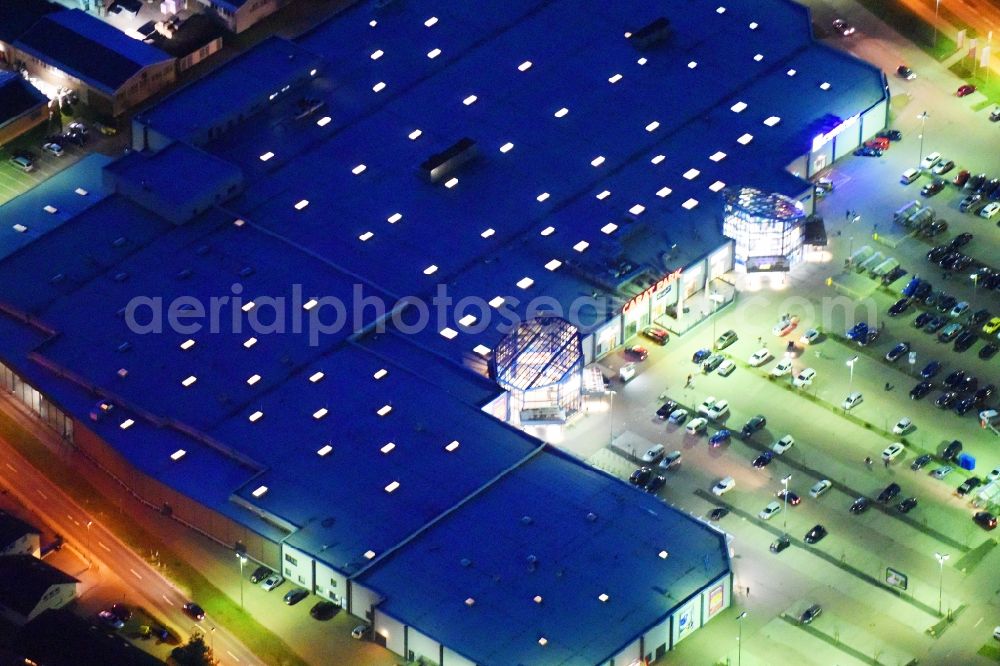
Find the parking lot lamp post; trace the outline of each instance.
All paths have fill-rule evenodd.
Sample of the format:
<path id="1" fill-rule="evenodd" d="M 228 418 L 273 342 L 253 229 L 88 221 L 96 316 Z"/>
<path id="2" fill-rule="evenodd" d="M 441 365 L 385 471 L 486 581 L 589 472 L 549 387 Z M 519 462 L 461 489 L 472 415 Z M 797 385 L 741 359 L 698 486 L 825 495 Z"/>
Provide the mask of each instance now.
<path id="1" fill-rule="evenodd" d="M 713 302 L 712 311 L 713 330 L 712 339 L 716 339 L 716 315 L 718 304 L 725 298 L 720 294 L 714 291 L 709 295 L 709 299 Z"/>
<path id="2" fill-rule="evenodd" d="M 935 557 L 939 564 L 939 598 L 938 611 L 939 617 L 942 613 L 942 605 L 943 583 L 943 567 L 945 562 L 950 558 L 950 554 L 943 554 L 935 551 Z"/>
<path id="3" fill-rule="evenodd" d="M 747 611 L 743 611 L 737 616 L 738 628 L 738 666 L 741 666 L 742 636 L 742 621 L 747 615 Z"/>
<path id="4" fill-rule="evenodd" d="M 857 361 L 859 357 L 856 355 L 846 361 L 846 363 L 850 370 L 849 383 L 849 392 L 853 385 L 853 376 L 854 366 Z"/>
<path id="5" fill-rule="evenodd" d="M 237 553 L 237 557 L 239 561 L 240 567 L 240 591 L 241 609 L 245 610 L 244 601 L 243 579 L 244 577 L 244 566 L 247 558 L 241 553 Z"/>
<path id="6" fill-rule="evenodd" d="M 934 34 L 933 47 L 936 49 L 938 30 L 937 24 L 939 13 L 940 0 L 935 0 L 935 11 Z"/>
<path id="7" fill-rule="evenodd" d="M 783 495 L 784 499 L 784 507 L 783 514 L 784 512 L 783 525 L 783 531 L 787 531 L 787 514 L 788 492 L 788 485 L 792 475 L 788 473 L 786 476 L 782 477 L 781 481 L 784 487 L 784 491 Z"/>
<path id="8" fill-rule="evenodd" d="M 970 274 L 970 278 L 973 282 L 974 287 L 973 294 L 973 305 L 975 302 L 977 293 L 978 279 L 978 273 Z"/>
<path id="9" fill-rule="evenodd" d="M 921 129 L 919 139 L 919 155 L 917 167 L 918 171 L 921 167 L 923 158 L 925 126 L 926 120 L 929 116 L 926 110 L 916 117 L 921 120 Z"/>

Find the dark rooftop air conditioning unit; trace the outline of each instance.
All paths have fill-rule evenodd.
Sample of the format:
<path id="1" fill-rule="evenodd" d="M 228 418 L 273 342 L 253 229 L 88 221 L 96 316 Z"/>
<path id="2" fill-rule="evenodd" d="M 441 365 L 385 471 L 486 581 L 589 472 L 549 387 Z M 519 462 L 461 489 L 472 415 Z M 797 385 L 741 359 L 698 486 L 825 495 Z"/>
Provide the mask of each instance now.
<path id="1" fill-rule="evenodd" d="M 420 172 L 429 182 L 434 183 L 438 182 L 467 162 L 473 159 L 478 153 L 476 142 L 467 137 L 460 140 L 442 152 L 432 155 L 420 165 Z"/>
<path id="2" fill-rule="evenodd" d="M 649 49 L 661 42 L 666 40 L 669 34 L 670 28 L 670 20 L 661 16 L 633 33 L 629 38 L 630 41 L 635 48 L 640 51 L 644 51 Z"/>

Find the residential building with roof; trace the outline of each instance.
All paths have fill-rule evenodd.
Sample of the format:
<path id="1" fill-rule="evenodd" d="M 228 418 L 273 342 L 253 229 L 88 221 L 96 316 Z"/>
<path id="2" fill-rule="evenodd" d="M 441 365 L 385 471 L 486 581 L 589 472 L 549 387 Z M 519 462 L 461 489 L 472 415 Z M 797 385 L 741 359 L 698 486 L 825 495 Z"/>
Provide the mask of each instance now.
<path id="1" fill-rule="evenodd" d="M 287 4 L 291 0 L 199 0 L 199 3 L 205 7 L 206 11 L 210 11 L 229 30 L 235 33 L 242 32 Z"/>
<path id="2" fill-rule="evenodd" d="M 26 30 L 20 31 L 13 42 L 3 44 L 8 63 L 24 67 L 29 74 L 56 88 L 71 88 L 77 90 L 82 100 L 98 114 L 117 116 L 134 107 L 175 81 L 176 69 L 174 58 L 154 47 L 132 38 L 108 24 L 79 9 L 69 9 L 42 15 Z"/>
<path id="3" fill-rule="evenodd" d="M 35 557 L 39 557 L 41 553 L 40 540 L 40 531 L 28 523 L 6 512 L 0 510 L 0 556 L 15 555 L 29 555 Z"/>
<path id="4" fill-rule="evenodd" d="M 93 623 L 76 615 L 68 609 L 59 609 L 45 611 L 19 630 L 11 642 L 20 659 L 17 664 L 42 664 L 49 666 L 151 666 L 163 665 L 163 661 L 134 645 L 124 636 L 116 632 L 106 631 L 95 631 Z M 52 640 L 57 635 L 60 640 Z"/>
<path id="5" fill-rule="evenodd" d="M 871 66 L 812 41 L 807 9 L 786 0 L 661 5 L 637 1 L 521 0 L 483 5 L 439 0 L 423 4 L 373 3 L 355 7 L 294 41 L 271 38 L 133 118 L 133 153 L 113 161 L 92 156 L 0 210 L 18 213 L 22 230 L 0 228 L 0 283 L 18 286 L 0 298 L 0 382 L 88 457 L 153 507 L 283 573 L 285 577 L 372 623 L 374 640 L 407 657 L 445 664 L 629 664 L 659 657 L 731 604 L 730 546 L 722 532 L 558 451 L 522 428 L 539 417 L 564 422 L 586 409 L 584 368 L 654 323 L 681 334 L 710 314 L 708 295 L 731 286 L 735 245 L 722 234 L 726 193 L 746 188 L 781 195 L 782 206 L 813 212 L 813 176 L 886 125 L 886 75 Z"/>
<path id="6" fill-rule="evenodd" d="M 48 98 L 16 72 L 0 71 L 0 147 L 48 120 Z"/>
<path id="7" fill-rule="evenodd" d="M 76 598 L 78 580 L 41 560 L 30 555 L 21 554 L 0 557 L 0 615 L 17 626 L 23 626 L 48 609 L 56 609 L 64 607 Z"/>

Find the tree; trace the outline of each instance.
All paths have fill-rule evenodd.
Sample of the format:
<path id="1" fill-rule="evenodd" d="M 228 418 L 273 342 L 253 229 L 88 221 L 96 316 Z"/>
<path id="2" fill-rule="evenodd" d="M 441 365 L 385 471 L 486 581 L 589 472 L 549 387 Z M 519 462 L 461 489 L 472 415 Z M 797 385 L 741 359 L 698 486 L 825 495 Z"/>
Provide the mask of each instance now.
<path id="1" fill-rule="evenodd" d="M 186 645 L 174 649 L 171 654 L 173 662 L 180 666 L 215 666 L 217 663 L 211 649 L 205 642 L 203 634 L 197 633 L 191 637 Z"/>

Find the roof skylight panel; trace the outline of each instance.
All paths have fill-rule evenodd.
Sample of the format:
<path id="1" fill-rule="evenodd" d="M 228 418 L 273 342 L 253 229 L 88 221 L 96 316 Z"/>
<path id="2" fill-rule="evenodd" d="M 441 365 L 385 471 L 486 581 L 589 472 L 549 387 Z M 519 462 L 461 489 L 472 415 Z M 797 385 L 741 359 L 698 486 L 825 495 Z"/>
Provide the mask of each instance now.
<path id="1" fill-rule="evenodd" d="M 506 153 L 513 149 L 514 148 L 514 144 L 510 142 L 507 142 L 502 145 L 499 149 L 501 153 Z"/>
<path id="2" fill-rule="evenodd" d="M 433 49 L 427 53 L 427 57 L 430 59 L 434 59 L 439 56 L 442 52 L 440 48 L 435 48 Z"/>
<path id="3" fill-rule="evenodd" d="M 530 60 L 526 60 L 518 65 L 517 69 L 522 72 L 528 71 L 533 65 L 533 64 Z"/>
<path id="4" fill-rule="evenodd" d="M 385 89 L 387 84 L 383 81 L 380 81 L 375 84 L 372 87 L 373 92 L 378 93 Z"/>
<path id="5" fill-rule="evenodd" d="M 412 141 L 418 139 L 422 134 L 422 130 L 418 129 L 415 129 L 408 134 L 408 138 Z"/>
<path id="6" fill-rule="evenodd" d="M 564 118 L 569 112 L 569 108 L 563 107 L 554 112 L 554 117 L 559 118 Z"/>

